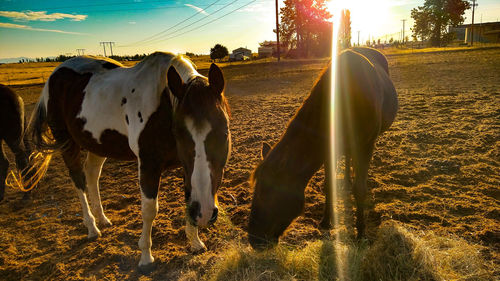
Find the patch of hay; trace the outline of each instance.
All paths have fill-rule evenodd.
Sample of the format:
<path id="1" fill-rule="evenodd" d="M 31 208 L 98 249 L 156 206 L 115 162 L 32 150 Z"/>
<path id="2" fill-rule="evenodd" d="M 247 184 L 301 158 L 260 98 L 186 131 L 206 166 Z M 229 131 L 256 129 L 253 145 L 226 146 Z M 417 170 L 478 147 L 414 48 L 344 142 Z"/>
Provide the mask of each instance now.
<path id="1" fill-rule="evenodd" d="M 483 247 L 470 244 L 464 240 L 453 236 L 442 237 L 430 232 L 418 232 L 410 230 L 395 222 L 387 222 L 381 226 L 375 239 L 371 245 L 366 241 L 359 242 L 351 241 L 345 241 L 336 245 L 333 240 L 328 239 L 311 242 L 300 248 L 281 244 L 274 249 L 263 252 L 255 252 L 250 247 L 241 245 L 232 245 L 216 263 L 212 269 L 204 279 L 210 280 L 336 280 L 341 276 L 346 280 L 492 280 L 490 266 L 484 262 L 480 252 Z"/>

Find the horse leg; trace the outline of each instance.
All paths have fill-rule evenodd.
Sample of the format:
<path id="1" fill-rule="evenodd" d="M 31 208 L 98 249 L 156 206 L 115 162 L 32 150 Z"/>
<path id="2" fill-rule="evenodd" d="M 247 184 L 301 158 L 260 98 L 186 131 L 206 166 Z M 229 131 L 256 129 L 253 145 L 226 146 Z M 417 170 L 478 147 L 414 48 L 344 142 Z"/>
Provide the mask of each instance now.
<path id="1" fill-rule="evenodd" d="M 27 169 L 29 161 L 28 158 L 29 158 L 26 152 L 24 144 L 20 139 L 16 139 L 18 140 L 6 140 L 7 145 L 15 156 L 15 160 L 17 169 L 21 172 L 21 176 L 24 178 L 30 178 L 32 172 L 29 174 L 27 174 Z M 23 196 L 23 200 L 26 200 L 30 198 L 30 195 L 31 191 L 26 191 Z"/>
<path id="2" fill-rule="evenodd" d="M 161 171 L 156 163 L 146 163 L 140 161 L 139 168 L 141 191 L 141 206 L 143 225 L 141 236 L 139 240 L 138 245 L 141 250 L 141 257 L 139 263 L 139 267 L 143 267 L 151 265 L 154 261 L 151 251 L 152 242 L 151 238 L 152 224 L 158 212 L 158 200 L 157 200 Z"/>
<path id="3" fill-rule="evenodd" d="M 5 189 L 5 180 L 7 175 L 9 164 L 9 163 L 5 155 L 2 143 L 2 141 L 0 138 L 0 202 L 3 201 L 4 197 Z"/>
<path id="4" fill-rule="evenodd" d="M 336 177 L 332 177 L 332 172 L 331 168 L 330 159 L 325 162 L 324 168 L 325 172 L 324 189 L 323 191 L 325 195 L 325 201 L 324 212 L 323 217 L 318 226 L 322 229 L 332 229 L 333 227 L 332 218 L 333 220 L 333 200 L 332 196 L 334 191 L 332 189 L 334 185 L 332 184 L 332 180 L 336 180 Z"/>
<path id="5" fill-rule="evenodd" d="M 112 224 L 108 218 L 104 214 L 101 201 L 99 187 L 99 179 L 104 161 L 106 160 L 106 158 L 98 156 L 88 151 L 84 167 L 84 170 L 91 207 L 93 215 L 97 218 L 101 226 L 111 226 Z"/>
<path id="6" fill-rule="evenodd" d="M 370 143 L 366 149 L 360 149 L 357 154 L 354 160 L 354 167 L 355 177 L 354 181 L 353 190 L 356 206 L 356 221 L 357 235 L 358 239 L 363 237 L 365 229 L 364 208 L 366 203 L 366 199 L 368 192 L 367 186 L 367 182 L 368 170 L 373 150 L 374 143 Z"/>
<path id="7" fill-rule="evenodd" d="M 344 212 L 345 216 L 344 219 L 344 223 L 348 229 L 352 228 L 353 215 L 352 210 L 351 189 L 352 189 L 351 166 L 351 157 L 348 153 L 345 156 L 344 181 L 343 179 L 344 184 L 342 197 L 343 197 Z"/>
<path id="8" fill-rule="evenodd" d="M 185 231 L 190 245 L 193 252 L 201 252 L 206 250 L 206 246 L 205 245 L 200 239 L 198 235 L 198 227 L 193 225 L 186 218 L 186 226 Z"/>
<path id="9" fill-rule="evenodd" d="M 82 165 L 80 158 L 81 154 L 79 146 L 74 143 L 70 143 L 62 152 L 63 159 L 69 171 L 69 174 L 76 188 L 82 207 L 83 220 L 84 224 L 88 229 L 88 238 L 90 239 L 95 238 L 102 235 L 101 234 L 100 230 L 97 228 L 94 216 L 91 212 L 87 199 L 86 192 L 86 180 Z"/>

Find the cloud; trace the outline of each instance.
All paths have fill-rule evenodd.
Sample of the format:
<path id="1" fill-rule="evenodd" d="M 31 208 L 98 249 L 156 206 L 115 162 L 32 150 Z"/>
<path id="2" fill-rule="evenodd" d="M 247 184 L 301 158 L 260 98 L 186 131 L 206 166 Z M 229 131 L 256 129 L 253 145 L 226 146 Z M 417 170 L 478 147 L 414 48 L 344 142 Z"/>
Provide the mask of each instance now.
<path id="1" fill-rule="evenodd" d="M 127 23 L 132 24 L 136 24 L 136 22 L 134 21 L 130 21 Z"/>
<path id="2" fill-rule="evenodd" d="M 45 11 L 28 11 L 24 12 L 10 11 L 0 11 L 0 16 L 10 18 L 19 21 L 53 21 L 63 19 L 70 19 L 73 21 L 82 21 L 86 19 L 89 15 L 76 15 L 61 13 L 55 13 L 49 14 Z"/>
<path id="3" fill-rule="evenodd" d="M 85 33 L 73 32 L 64 31 L 60 30 L 48 29 L 34 28 L 26 25 L 22 25 L 9 23 L 1 23 L 0 21 L 0 28 L 20 29 L 33 31 L 50 32 L 66 34 L 81 35 L 89 35 Z"/>
<path id="4" fill-rule="evenodd" d="M 257 3 L 250 5 L 242 9 L 238 10 L 238 12 L 252 12 L 250 13 L 257 12 L 264 12 L 269 11 L 269 8 L 264 5 L 265 4 L 260 3 Z"/>
<path id="5" fill-rule="evenodd" d="M 194 9 L 199 12 L 200 12 L 205 15 L 208 15 L 208 13 L 203 9 L 199 7 L 189 4 L 183 4 L 186 6 Z"/>

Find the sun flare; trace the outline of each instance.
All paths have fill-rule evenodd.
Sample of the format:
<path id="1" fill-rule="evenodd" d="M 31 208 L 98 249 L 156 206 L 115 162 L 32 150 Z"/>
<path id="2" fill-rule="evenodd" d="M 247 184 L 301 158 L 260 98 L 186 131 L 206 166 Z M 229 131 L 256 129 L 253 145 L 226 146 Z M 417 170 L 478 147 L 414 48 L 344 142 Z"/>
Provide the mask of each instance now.
<path id="1" fill-rule="evenodd" d="M 366 38 L 369 34 L 377 36 L 381 36 L 384 29 L 389 23 L 391 4 L 389 0 L 372 1 L 358 0 L 331 0 L 328 5 L 328 10 L 332 15 L 337 14 L 335 10 L 347 9 L 350 11 L 351 21 L 351 26 L 353 42 L 355 42 L 354 38 L 356 37 L 355 32 L 362 31 L 362 38 Z"/>

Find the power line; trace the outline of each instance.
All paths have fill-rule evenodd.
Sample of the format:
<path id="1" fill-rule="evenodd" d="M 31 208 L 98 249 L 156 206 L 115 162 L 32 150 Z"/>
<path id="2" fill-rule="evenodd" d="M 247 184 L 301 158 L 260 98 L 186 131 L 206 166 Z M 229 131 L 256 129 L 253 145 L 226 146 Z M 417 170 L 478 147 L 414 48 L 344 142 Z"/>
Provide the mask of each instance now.
<path id="1" fill-rule="evenodd" d="M 189 27 L 207 18 L 210 15 L 208 15 L 183 27 L 177 29 L 173 31 L 166 34 L 162 35 L 162 37 L 166 37 L 167 36 L 172 35 Z M 155 39 L 141 40 L 142 42 L 136 44 L 136 43 L 133 44 L 123 45 L 120 47 L 127 47 L 131 45 L 141 45 L 154 43 L 160 40 L 160 41 L 169 39 L 171 38 L 163 39 L 157 38 Z M 233 4 L 240 0 L 234 0 L 221 8 L 211 13 L 211 15 L 213 15 Z M 164 33 L 168 31 L 168 29 L 161 32 L 159 33 Z"/>
<path id="2" fill-rule="evenodd" d="M 214 2 L 201 10 L 200 10 L 191 16 L 166 29 L 160 32 L 150 36 L 146 38 L 123 46 L 127 46 L 134 45 L 141 42 L 149 41 L 153 38 L 165 33 L 177 26 L 187 21 L 197 15 L 219 2 L 221 0 L 218 0 Z"/>
<path id="3" fill-rule="evenodd" d="M 78 55 L 82 55 L 86 54 L 84 53 L 85 51 L 85 49 L 76 49 L 78 53 Z M 81 51 L 81 54 L 80 53 Z"/>
<path id="4" fill-rule="evenodd" d="M 257 1 L 258 0 L 254 0 L 250 2 L 241 6 L 217 18 L 202 25 L 196 27 L 184 32 L 177 35 L 172 36 L 164 39 L 161 39 L 151 43 L 157 43 L 163 41 L 169 40 L 180 36 L 198 29 L 206 26 L 209 24 L 210 24 L 235 12 Z"/>

